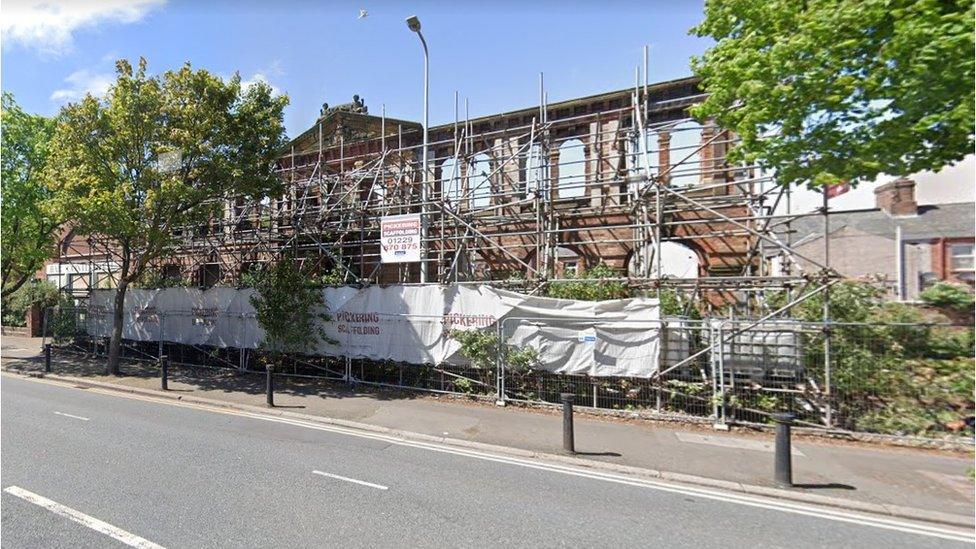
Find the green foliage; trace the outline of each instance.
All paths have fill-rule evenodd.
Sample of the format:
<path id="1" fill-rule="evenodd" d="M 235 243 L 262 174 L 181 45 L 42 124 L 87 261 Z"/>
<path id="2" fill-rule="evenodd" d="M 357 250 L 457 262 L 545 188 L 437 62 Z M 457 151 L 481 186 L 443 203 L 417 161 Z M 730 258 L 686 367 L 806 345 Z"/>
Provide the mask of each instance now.
<path id="1" fill-rule="evenodd" d="M 698 117 L 715 119 L 721 127 L 733 130 L 743 139 L 729 157 L 733 160 L 757 161 L 774 168 L 781 183 L 809 182 L 815 184 L 870 180 L 882 173 L 906 174 L 924 170 L 937 170 L 970 154 L 974 145 L 974 17 L 972 0 L 808 0 L 713 0 L 705 3 L 705 19 L 690 32 L 718 42 L 691 65 L 710 96 L 692 111 Z"/>
<path id="2" fill-rule="evenodd" d="M 307 352 L 320 342 L 328 341 L 322 323 L 331 319 L 325 311 L 324 295 L 319 286 L 309 282 L 311 277 L 298 261 L 286 259 L 266 266 L 254 273 L 253 282 L 256 293 L 251 299 L 258 321 L 266 333 L 262 346 L 272 360 L 269 369 L 279 365 L 284 354 Z"/>
<path id="3" fill-rule="evenodd" d="M 125 60 L 117 61 L 117 78 L 102 99 L 90 95 L 63 108 L 58 118 L 46 173 L 68 218 L 84 233 L 99 235 L 112 247 L 119 261 L 117 300 L 124 300 L 126 289 L 141 276 L 152 261 L 168 253 L 176 226 L 200 224 L 220 215 L 226 200 L 238 196 L 257 198 L 280 194 L 281 184 L 274 172 L 275 161 L 284 141 L 283 110 L 288 98 L 273 95 L 270 87 L 261 82 L 244 88 L 238 75 L 225 81 L 205 70 L 193 70 L 189 64 L 155 77 L 147 74 L 146 62 L 143 58 L 135 69 Z M 109 371 L 118 372 L 121 321 L 121 308 L 117 309 L 109 356 Z"/>
<path id="4" fill-rule="evenodd" d="M 616 299 L 631 297 L 631 291 L 624 282 L 608 280 L 610 278 L 619 278 L 619 274 L 607 265 L 601 263 L 572 277 L 576 280 L 552 283 L 547 286 L 546 295 L 555 298 L 594 301 Z"/>
<path id="5" fill-rule="evenodd" d="M 538 354 L 536 350 L 530 347 L 520 348 L 505 344 L 504 349 L 500 348 L 496 331 L 492 328 L 482 330 L 454 330 L 449 335 L 461 345 L 460 353 L 469 360 L 474 367 L 478 369 L 481 374 L 481 381 L 485 387 L 493 387 L 496 370 L 496 362 L 499 352 L 504 352 L 505 368 L 511 373 L 518 375 L 525 375 L 538 365 Z"/>
<path id="6" fill-rule="evenodd" d="M 963 313 L 972 311 L 974 306 L 974 294 L 967 288 L 962 285 L 940 282 L 923 291 L 919 297 L 927 304 L 935 307 L 948 309 L 957 312 Z"/>
<path id="7" fill-rule="evenodd" d="M 832 286 L 830 292 L 830 316 L 835 325 L 830 329 L 832 389 L 835 419 L 839 425 L 846 428 L 893 434 L 929 435 L 945 431 L 947 424 L 958 421 L 972 413 L 974 388 L 973 333 L 971 328 L 926 325 L 919 309 L 911 305 L 886 301 L 884 289 L 880 285 L 862 282 L 845 281 Z M 824 337 L 822 333 L 805 335 L 806 363 L 815 377 L 822 380 L 824 375 L 823 354 Z M 806 321 L 819 322 L 822 318 L 823 293 L 794 307 L 791 316 Z M 785 302 L 785 294 L 772 298 L 775 307 Z"/>
<path id="8" fill-rule="evenodd" d="M 885 303 L 884 296 L 884 290 L 880 285 L 855 281 L 842 281 L 830 287 L 830 313 L 831 319 L 837 322 L 870 322 L 876 320 L 875 316 Z M 822 312 L 824 295 L 822 292 L 792 307 L 789 317 L 810 322 L 818 322 L 822 320 Z M 787 303 L 788 296 L 784 291 L 769 297 L 771 309 L 778 309 Z"/>
<path id="9" fill-rule="evenodd" d="M 141 288 L 153 289 L 158 288 L 185 287 L 190 286 L 189 282 L 181 278 L 177 278 L 165 276 L 161 270 L 154 269 L 145 271 L 138 279 L 133 282 L 133 286 Z"/>
<path id="10" fill-rule="evenodd" d="M 88 96 L 65 107 L 59 115 L 51 150 L 49 177 L 58 190 L 66 211 L 83 232 L 102 235 L 117 247 L 121 262 L 120 289 L 139 277 L 150 261 L 164 254 L 172 240 L 173 229 L 179 225 L 201 223 L 219 212 L 223 200 L 233 196 L 263 197 L 281 191 L 272 167 L 284 139 L 282 114 L 287 98 L 273 96 L 269 86 L 259 83 L 243 89 L 238 75 L 226 82 L 205 70 L 192 70 L 189 64 L 159 76 L 148 76 L 144 58 L 135 70 L 125 59 L 117 62 L 117 79 L 103 99 Z"/>
<path id="11" fill-rule="evenodd" d="M 49 281 L 40 279 L 33 279 L 8 296 L 3 302 L 3 310 L 2 315 L 3 325 L 10 326 L 25 326 L 27 313 L 32 306 L 37 306 L 44 309 L 58 305 L 61 298 L 61 294 L 56 286 Z"/>
<path id="12" fill-rule="evenodd" d="M 64 295 L 58 307 L 51 310 L 48 319 L 48 331 L 55 343 L 64 343 L 72 341 L 77 335 L 86 333 L 86 327 L 79 317 L 81 310 L 77 309 L 70 300 Z"/>
<path id="13" fill-rule="evenodd" d="M 55 232 L 62 220 L 53 198 L 54 192 L 43 176 L 49 155 L 49 143 L 54 131 L 54 123 L 51 119 L 25 113 L 16 103 L 10 93 L 3 93 L 0 109 L 0 195 L 0 224 L 3 237 L 0 241 L 0 273 L 2 277 L 1 296 L 9 296 L 29 280 L 54 250 Z"/>
<path id="14" fill-rule="evenodd" d="M 472 394 L 475 390 L 474 385 L 470 379 L 462 377 L 454 378 L 453 383 L 454 388 L 459 392 L 467 394 Z"/>
<path id="15" fill-rule="evenodd" d="M 449 335 L 461 345 L 461 354 L 469 360 L 474 367 L 481 369 L 491 369 L 495 367 L 498 350 L 498 340 L 496 331 L 490 330 L 454 330 Z"/>
<path id="16" fill-rule="evenodd" d="M 345 284 L 345 279 L 347 272 L 340 266 L 336 265 L 329 271 L 319 276 L 316 282 L 321 286 L 340 286 Z"/>

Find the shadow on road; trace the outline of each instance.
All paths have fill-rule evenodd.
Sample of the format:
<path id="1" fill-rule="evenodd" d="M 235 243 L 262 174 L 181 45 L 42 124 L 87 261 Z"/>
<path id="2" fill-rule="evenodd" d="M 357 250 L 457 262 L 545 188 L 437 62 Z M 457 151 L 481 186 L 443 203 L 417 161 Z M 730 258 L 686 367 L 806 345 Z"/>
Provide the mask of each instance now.
<path id="1" fill-rule="evenodd" d="M 170 362 L 169 382 L 195 386 L 191 389 L 170 387 L 169 391 L 182 393 L 205 392 L 243 393 L 254 395 L 264 394 L 266 389 L 265 372 L 244 372 L 230 368 L 217 368 Z M 415 399 L 421 396 L 415 391 L 358 384 L 351 386 L 340 380 L 290 376 L 286 374 L 276 374 L 275 394 L 280 396 L 317 397 L 324 399 L 360 398 L 365 397 L 382 401 L 391 400 Z M 52 355 L 52 373 L 82 378 L 111 380 L 106 371 L 106 358 L 89 354 L 55 351 Z M 149 379 L 161 377 L 157 362 L 125 360 L 121 366 L 121 376 Z M 44 368 L 43 356 L 27 358 L 12 358 L 3 360 L 3 367 L 11 370 L 42 372 Z M 302 406 L 277 405 L 276 408 L 306 408 Z"/>

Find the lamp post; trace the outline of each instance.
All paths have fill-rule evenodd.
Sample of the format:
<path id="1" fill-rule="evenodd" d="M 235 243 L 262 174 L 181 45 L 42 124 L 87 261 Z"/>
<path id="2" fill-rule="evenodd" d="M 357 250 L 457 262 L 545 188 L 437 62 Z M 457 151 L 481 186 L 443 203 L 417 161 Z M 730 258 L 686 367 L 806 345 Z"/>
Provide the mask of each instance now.
<path id="1" fill-rule="evenodd" d="M 421 205 L 421 232 L 420 253 L 421 257 L 420 274 L 420 283 L 428 282 L 427 238 L 428 178 L 428 134 L 429 74 L 428 70 L 429 60 L 428 47 L 421 31 L 421 24 L 418 16 L 410 16 L 406 20 L 409 29 L 417 34 L 422 44 L 424 55 L 424 92 L 423 115 L 423 135 Z"/>

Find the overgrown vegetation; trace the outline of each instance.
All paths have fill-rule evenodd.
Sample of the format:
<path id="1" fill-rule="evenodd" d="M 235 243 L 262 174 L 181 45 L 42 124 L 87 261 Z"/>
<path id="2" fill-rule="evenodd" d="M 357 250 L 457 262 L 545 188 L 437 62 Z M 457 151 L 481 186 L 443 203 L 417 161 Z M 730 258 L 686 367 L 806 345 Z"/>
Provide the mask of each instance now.
<path id="1" fill-rule="evenodd" d="M 974 306 L 974 295 L 969 289 L 960 285 L 944 282 L 940 282 L 921 292 L 920 297 L 923 302 L 934 307 L 947 309 L 953 312 L 960 313 L 972 313 Z"/>
<path id="2" fill-rule="evenodd" d="M 493 327 L 481 330 L 454 330 L 449 335 L 461 345 L 460 353 L 471 362 L 472 366 L 478 369 L 483 386 L 490 390 L 494 389 L 496 370 L 496 360 L 499 352 L 503 351 L 506 371 L 520 378 L 531 371 L 538 364 L 538 355 L 535 349 L 529 347 L 519 348 L 507 344 L 503 350 L 499 348 L 497 333 Z M 471 383 L 458 380 L 454 386 L 465 392 L 473 392 L 474 388 Z"/>
<path id="3" fill-rule="evenodd" d="M 62 299 L 62 295 L 54 284 L 46 280 L 36 279 L 21 286 L 3 301 L 2 322 L 4 326 L 16 326 L 21 327 L 26 326 L 27 311 L 34 305 L 44 309 L 57 306 Z"/>
<path id="4" fill-rule="evenodd" d="M 627 298 L 632 296 L 631 291 L 625 282 L 607 279 L 619 278 L 620 274 L 605 264 L 601 263 L 574 276 L 568 277 L 575 279 L 567 281 L 550 283 L 546 289 L 546 296 L 555 298 L 594 301 Z"/>
<path id="5" fill-rule="evenodd" d="M 249 280 L 256 292 L 251 299 L 257 320 L 266 333 L 262 348 L 267 354 L 267 368 L 280 369 L 285 353 L 306 353 L 321 342 L 328 341 L 322 322 L 331 320 L 325 309 L 324 296 L 321 286 L 313 278 L 309 270 L 296 260 L 285 259 L 262 267 L 251 274 Z"/>
<path id="6" fill-rule="evenodd" d="M 968 326 L 957 327 L 925 325 L 921 311 L 910 305 L 886 301 L 883 289 L 875 285 L 857 282 L 842 282 L 832 287 L 830 295 L 831 319 L 838 324 L 830 329 L 832 360 L 832 401 L 836 423 L 842 427 L 856 430 L 895 434 L 931 435 L 948 431 L 972 433 L 973 397 L 974 391 L 973 330 Z M 810 334 L 804 340 L 808 373 L 822 383 L 824 377 L 823 350 L 824 334 Z M 820 321 L 823 299 L 821 295 L 795 306 L 792 316 L 805 320 Z"/>

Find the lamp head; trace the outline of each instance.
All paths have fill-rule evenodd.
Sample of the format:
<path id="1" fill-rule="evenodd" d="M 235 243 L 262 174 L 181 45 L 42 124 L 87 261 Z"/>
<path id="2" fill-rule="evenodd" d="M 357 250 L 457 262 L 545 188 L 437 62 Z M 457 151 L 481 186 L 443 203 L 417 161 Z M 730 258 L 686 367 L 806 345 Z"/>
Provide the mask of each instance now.
<path id="1" fill-rule="evenodd" d="M 406 21 L 409 29 L 414 32 L 419 32 L 421 29 L 421 22 L 417 16 L 414 15 L 407 18 Z"/>

